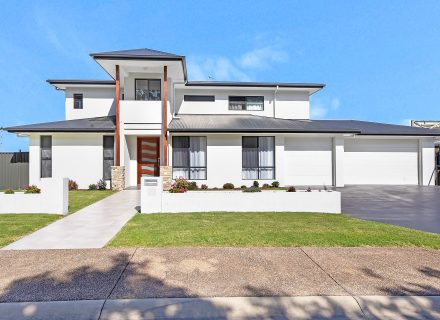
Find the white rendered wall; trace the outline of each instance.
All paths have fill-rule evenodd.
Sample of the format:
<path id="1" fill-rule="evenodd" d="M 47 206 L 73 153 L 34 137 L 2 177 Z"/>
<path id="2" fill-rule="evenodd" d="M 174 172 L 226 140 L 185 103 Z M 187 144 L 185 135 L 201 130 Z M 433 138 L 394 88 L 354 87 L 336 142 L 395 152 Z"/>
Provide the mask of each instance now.
<path id="1" fill-rule="evenodd" d="M 11 213 L 39 213 L 62 214 L 68 213 L 68 178 L 45 178 L 33 183 L 40 187 L 41 193 L 37 194 L 26 194 L 23 192 L 17 192 L 14 194 L 5 194 L 0 191 L 0 214 Z"/>
<path id="2" fill-rule="evenodd" d="M 103 134 L 93 133 L 48 133 L 52 138 L 52 178 L 61 178 L 65 177 L 77 181 L 79 189 L 87 189 L 90 184 L 97 183 L 103 176 Z M 31 135 L 30 140 L 30 184 L 36 184 L 39 182 L 41 173 L 40 166 L 40 135 Z"/>
<path id="3" fill-rule="evenodd" d="M 435 147 L 433 139 L 420 139 L 419 142 L 420 146 L 420 150 L 421 156 L 420 155 L 421 174 L 421 178 L 420 185 L 435 185 L 435 176 L 433 176 L 433 172 L 435 167 Z"/>
<path id="4" fill-rule="evenodd" d="M 66 88 L 65 93 L 66 99 L 65 104 L 66 120 L 85 118 L 101 117 L 115 114 L 115 103 L 114 105 L 115 89 L 112 85 L 108 87 L 84 87 Z M 74 109 L 73 96 L 74 93 L 83 94 L 83 109 Z"/>
<path id="5" fill-rule="evenodd" d="M 285 118 L 288 119 L 309 119 L 309 96 L 307 92 L 277 92 L 276 97 L 276 102 L 274 103 L 274 98 L 275 90 L 263 90 L 259 89 L 249 90 L 237 90 L 217 89 L 213 88 L 207 89 L 186 89 L 176 89 L 175 105 L 176 109 L 176 113 L 183 114 L 251 114 L 260 116 Z M 249 111 L 229 110 L 229 96 L 264 96 L 264 111 Z M 215 95 L 215 102 L 204 102 L 184 101 L 184 95 Z M 276 105 L 274 111 L 274 104 Z"/>
<path id="6" fill-rule="evenodd" d="M 344 176 L 344 180 L 345 184 L 401 184 L 414 185 L 418 184 L 418 139 L 384 139 L 380 138 L 374 139 L 368 139 L 356 138 L 354 139 L 345 139 Z"/>
<path id="7" fill-rule="evenodd" d="M 299 137 L 297 138 L 285 138 L 285 176 L 284 183 L 287 185 L 325 185 L 329 186 L 333 184 L 332 173 L 332 138 L 311 138 Z"/>

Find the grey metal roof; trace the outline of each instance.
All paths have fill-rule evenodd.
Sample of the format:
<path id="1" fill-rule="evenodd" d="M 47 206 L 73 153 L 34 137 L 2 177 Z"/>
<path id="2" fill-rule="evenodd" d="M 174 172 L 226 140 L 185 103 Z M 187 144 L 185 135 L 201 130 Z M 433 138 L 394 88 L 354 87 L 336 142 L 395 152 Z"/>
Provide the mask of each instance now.
<path id="1" fill-rule="evenodd" d="M 153 58 L 166 59 L 182 59 L 183 56 L 156 50 L 145 48 L 140 49 L 136 49 L 115 51 L 90 53 L 90 55 L 95 59 L 122 59 L 126 58 L 137 59 Z"/>
<path id="2" fill-rule="evenodd" d="M 417 136 L 440 136 L 440 132 L 427 129 L 371 122 L 351 120 L 297 120 L 283 119 L 250 115 L 186 115 L 181 115 L 171 121 L 168 127 L 169 132 L 243 132 L 254 133 L 263 132 L 274 133 L 278 132 L 293 133 L 352 133 L 362 135 L 394 135 Z"/>
<path id="3" fill-rule="evenodd" d="M 115 81 L 113 80 L 79 80 L 57 79 L 50 79 L 46 80 L 48 83 L 53 85 L 58 84 L 87 84 L 106 85 L 115 85 Z"/>
<path id="4" fill-rule="evenodd" d="M 291 88 L 321 88 L 325 87 L 325 84 L 313 83 L 293 83 L 271 82 L 247 82 L 225 81 L 189 81 L 184 85 L 189 86 L 211 86 L 234 87 L 270 87 Z"/>
<path id="5" fill-rule="evenodd" d="M 115 132 L 115 116 L 107 116 L 105 117 L 101 117 L 81 119 L 50 122 L 26 125 L 21 126 L 17 126 L 5 128 L 8 132 Z"/>

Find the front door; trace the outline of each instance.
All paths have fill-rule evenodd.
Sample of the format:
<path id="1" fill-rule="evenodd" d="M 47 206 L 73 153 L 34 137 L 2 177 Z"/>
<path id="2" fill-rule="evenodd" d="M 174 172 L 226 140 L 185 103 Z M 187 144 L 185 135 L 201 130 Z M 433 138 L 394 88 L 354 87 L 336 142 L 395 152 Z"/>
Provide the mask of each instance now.
<path id="1" fill-rule="evenodd" d="M 141 177 L 146 176 L 159 176 L 159 168 L 160 164 L 159 153 L 160 155 L 159 149 L 160 143 L 159 137 L 138 137 L 137 142 L 137 164 L 138 162 L 137 171 L 137 184 L 140 184 Z"/>

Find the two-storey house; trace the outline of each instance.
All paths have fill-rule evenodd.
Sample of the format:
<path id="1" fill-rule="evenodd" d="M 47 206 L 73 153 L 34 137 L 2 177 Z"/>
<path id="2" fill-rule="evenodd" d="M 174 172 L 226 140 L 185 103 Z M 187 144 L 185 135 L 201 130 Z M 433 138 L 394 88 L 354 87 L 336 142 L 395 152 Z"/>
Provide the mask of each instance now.
<path id="1" fill-rule="evenodd" d="M 100 179 L 108 180 L 117 188 L 137 186 L 142 176 L 163 176 L 168 184 L 170 178 L 183 177 L 211 187 L 220 187 L 226 182 L 249 186 L 255 179 L 265 184 L 277 180 L 282 185 L 312 185 L 343 186 L 347 184 L 412 184 L 427 185 L 434 168 L 434 137 L 440 133 L 428 129 L 352 120 L 310 120 L 310 96 L 323 88 L 324 84 L 306 83 L 234 82 L 222 81 L 190 81 L 187 77 L 185 57 L 149 49 L 93 53 L 91 57 L 108 73 L 112 80 L 47 80 L 50 84 L 65 94 L 65 120 L 61 121 L 12 127 L 7 130 L 29 138 L 30 164 L 30 184 L 37 183 L 43 177 L 67 177 L 77 182 L 80 188 L 85 188 Z"/>

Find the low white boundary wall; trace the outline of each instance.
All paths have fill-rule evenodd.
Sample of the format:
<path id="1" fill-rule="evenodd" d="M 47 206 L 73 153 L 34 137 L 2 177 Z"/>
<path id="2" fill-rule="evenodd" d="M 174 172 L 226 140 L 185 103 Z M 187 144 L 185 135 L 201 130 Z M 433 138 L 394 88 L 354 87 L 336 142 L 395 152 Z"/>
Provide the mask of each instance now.
<path id="1" fill-rule="evenodd" d="M 11 213 L 38 213 L 61 214 L 66 214 L 68 211 L 68 178 L 42 178 L 37 185 L 41 189 L 41 193 L 37 194 L 26 194 L 23 192 L 16 192 L 13 194 L 5 194 L 0 191 L 0 214 Z"/>
<path id="2" fill-rule="evenodd" d="M 340 192 L 334 191 L 293 192 L 279 191 L 265 191 L 254 193 L 246 193 L 239 191 L 196 191 L 184 193 L 174 193 L 162 192 L 162 183 L 161 178 L 143 178 L 141 186 L 141 213 L 176 212 L 208 212 L 215 211 L 238 212 L 310 212 L 341 213 L 341 196 Z"/>

